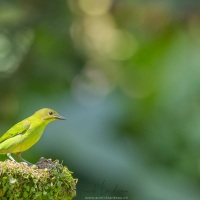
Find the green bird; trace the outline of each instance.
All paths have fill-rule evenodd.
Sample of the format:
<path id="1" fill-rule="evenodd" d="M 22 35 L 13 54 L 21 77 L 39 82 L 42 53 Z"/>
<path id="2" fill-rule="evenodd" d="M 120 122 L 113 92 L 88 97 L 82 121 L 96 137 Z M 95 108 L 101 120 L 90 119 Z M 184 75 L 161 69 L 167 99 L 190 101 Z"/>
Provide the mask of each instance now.
<path id="1" fill-rule="evenodd" d="M 15 153 L 18 158 L 28 164 L 32 164 L 27 161 L 21 157 L 21 153 L 27 150 L 35 144 L 41 137 L 47 124 L 57 119 L 61 120 L 65 120 L 65 118 L 61 116 L 55 111 L 51 109 L 47 108 L 42 108 L 44 109 L 39 110 L 36 112 L 31 116 L 21 121 L 10 128 L 0 139 L 0 154 L 7 154 L 7 155 L 11 160 L 15 161 L 13 157 L 12 158 L 11 153 Z"/>

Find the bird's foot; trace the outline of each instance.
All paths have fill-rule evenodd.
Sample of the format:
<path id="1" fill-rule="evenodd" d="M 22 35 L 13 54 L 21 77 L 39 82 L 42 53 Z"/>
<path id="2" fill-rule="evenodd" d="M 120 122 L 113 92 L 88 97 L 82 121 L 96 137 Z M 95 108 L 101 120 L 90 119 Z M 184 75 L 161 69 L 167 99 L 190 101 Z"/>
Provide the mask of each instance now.
<path id="1" fill-rule="evenodd" d="M 22 161 L 24 161 L 22 162 L 27 164 L 25 165 L 30 165 L 28 166 L 34 165 L 21 157 L 21 152 L 18 153 L 16 153 L 16 156 Z"/>
<path id="2" fill-rule="evenodd" d="M 23 161 L 22 163 L 28 166 L 32 166 L 35 165 L 23 159 L 20 160 L 24 160 Z"/>
<path id="3" fill-rule="evenodd" d="M 20 162 L 22 163 L 23 163 L 23 164 L 28 166 L 29 164 L 25 162 Z"/>
<path id="4" fill-rule="evenodd" d="M 17 161 L 11 156 L 11 153 L 7 153 L 7 155 L 9 158 L 11 160 L 15 162 Z"/>

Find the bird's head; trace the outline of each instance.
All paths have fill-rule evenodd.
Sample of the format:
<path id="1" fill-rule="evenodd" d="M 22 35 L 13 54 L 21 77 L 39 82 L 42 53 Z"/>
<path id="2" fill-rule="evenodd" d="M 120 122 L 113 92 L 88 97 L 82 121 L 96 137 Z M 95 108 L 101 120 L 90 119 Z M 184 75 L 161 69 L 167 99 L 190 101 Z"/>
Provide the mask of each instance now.
<path id="1" fill-rule="evenodd" d="M 43 108 L 43 109 L 38 110 L 34 115 L 40 118 L 41 119 L 47 121 L 45 122 L 50 122 L 56 120 L 56 119 L 61 120 L 65 120 L 65 118 L 60 115 L 55 111 L 51 109 L 47 108 Z"/>

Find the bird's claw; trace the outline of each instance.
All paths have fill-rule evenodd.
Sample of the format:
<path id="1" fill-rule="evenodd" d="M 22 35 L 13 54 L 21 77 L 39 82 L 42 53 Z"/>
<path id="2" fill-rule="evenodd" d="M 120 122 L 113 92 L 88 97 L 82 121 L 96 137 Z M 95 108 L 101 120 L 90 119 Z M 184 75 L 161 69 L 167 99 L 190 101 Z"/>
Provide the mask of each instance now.
<path id="1" fill-rule="evenodd" d="M 23 164 L 28 166 L 29 164 L 26 162 L 20 162 L 23 163 Z"/>

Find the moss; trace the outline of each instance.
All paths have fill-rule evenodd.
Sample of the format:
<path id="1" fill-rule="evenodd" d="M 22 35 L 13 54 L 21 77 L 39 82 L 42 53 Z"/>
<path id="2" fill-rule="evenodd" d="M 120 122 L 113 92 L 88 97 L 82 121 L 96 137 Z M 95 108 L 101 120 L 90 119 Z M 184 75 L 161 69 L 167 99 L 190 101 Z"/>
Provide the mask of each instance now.
<path id="1" fill-rule="evenodd" d="M 76 189 L 77 179 L 72 178 L 72 173 L 64 166 L 57 161 L 53 161 L 50 159 L 41 158 L 37 164 L 32 166 L 28 166 L 24 163 L 18 163 L 13 161 L 7 160 L 3 162 L 0 162 L 0 200 L 23 200 L 27 199 L 36 200 L 69 200 L 74 198 L 76 194 Z"/>

